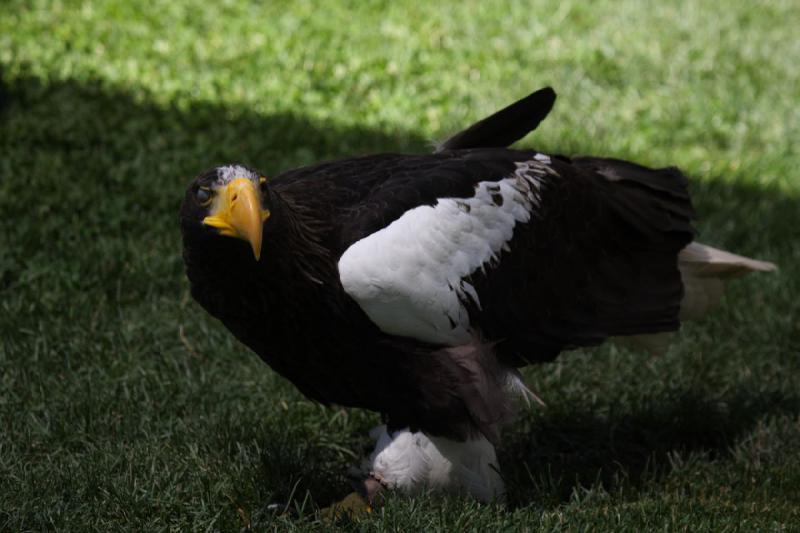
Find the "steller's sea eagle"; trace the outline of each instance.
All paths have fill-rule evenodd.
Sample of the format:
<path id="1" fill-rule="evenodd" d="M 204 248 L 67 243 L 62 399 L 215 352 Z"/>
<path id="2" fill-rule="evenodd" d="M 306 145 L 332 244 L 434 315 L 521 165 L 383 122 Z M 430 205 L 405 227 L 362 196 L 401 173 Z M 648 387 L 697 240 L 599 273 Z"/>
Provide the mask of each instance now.
<path id="1" fill-rule="evenodd" d="M 678 330 L 682 319 L 700 316 L 720 299 L 723 280 L 755 271 L 771 271 L 775 266 L 696 243 L 686 177 L 675 167 L 655 169 L 616 159 L 583 156 L 569 157 L 507 147 L 537 127 L 556 101 L 553 89 L 543 88 L 443 142 L 432 155 L 380 154 L 320 163 L 286 172 L 272 179 L 246 165 L 232 164 L 204 171 L 189 185 L 180 212 L 184 260 L 193 298 L 276 371 L 316 402 L 369 409 L 384 415 L 385 424 L 372 432 L 377 446 L 364 465 L 362 487 L 369 499 L 383 487 L 413 490 L 421 487 L 462 489 L 482 501 L 502 498 L 504 491 L 494 455 L 502 425 L 510 420 L 514 395 L 536 399 L 520 379 L 519 367 L 553 360 L 562 350 L 599 344 L 611 337 L 628 337 L 651 349 L 663 348 L 665 333 Z"/>

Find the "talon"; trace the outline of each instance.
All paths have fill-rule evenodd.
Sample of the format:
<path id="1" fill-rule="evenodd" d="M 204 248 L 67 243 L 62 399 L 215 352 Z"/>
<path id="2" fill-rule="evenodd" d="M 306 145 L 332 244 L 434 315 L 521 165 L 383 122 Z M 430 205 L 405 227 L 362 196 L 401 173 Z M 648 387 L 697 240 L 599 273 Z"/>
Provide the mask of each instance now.
<path id="1" fill-rule="evenodd" d="M 324 520 L 336 521 L 346 517 L 352 520 L 357 520 L 372 512 L 372 507 L 365 497 L 357 492 L 352 492 L 339 501 L 321 510 L 320 514 Z"/>

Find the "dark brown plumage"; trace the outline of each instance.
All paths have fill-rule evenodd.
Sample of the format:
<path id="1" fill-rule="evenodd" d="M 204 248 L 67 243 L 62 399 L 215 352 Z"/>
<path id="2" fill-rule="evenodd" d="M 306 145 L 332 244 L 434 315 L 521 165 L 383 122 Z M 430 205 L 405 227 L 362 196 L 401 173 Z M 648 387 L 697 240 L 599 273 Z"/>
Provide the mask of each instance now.
<path id="1" fill-rule="evenodd" d="M 695 236 L 690 222 L 694 215 L 685 178 L 676 168 L 654 169 L 615 159 L 555 156 L 504 147 L 537 126 L 551 108 L 556 94 L 546 88 L 453 136 L 433 155 L 386 154 L 332 161 L 292 170 L 266 182 L 257 171 L 239 166 L 218 167 L 201 174 L 187 190 L 180 216 L 186 267 L 193 297 L 246 345 L 314 401 L 367 408 L 385 414 L 391 428 L 407 427 L 458 441 L 483 436 L 497 443 L 500 425 L 509 419 L 508 384 L 518 366 L 551 360 L 568 347 L 596 345 L 610 337 L 676 331 L 684 290 L 677 258 Z M 239 225 L 229 222 L 238 190 L 258 203 L 263 222 L 232 239 Z M 453 296 L 424 303 L 427 289 Z M 464 242 L 445 255 L 440 252 L 452 242 Z M 365 242 L 373 246 L 372 254 L 359 252 Z M 408 240 L 409 229 L 413 229 L 420 241 Z M 386 269 L 370 264 L 385 260 Z M 261 251 L 257 261 L 255 239 Z"/>

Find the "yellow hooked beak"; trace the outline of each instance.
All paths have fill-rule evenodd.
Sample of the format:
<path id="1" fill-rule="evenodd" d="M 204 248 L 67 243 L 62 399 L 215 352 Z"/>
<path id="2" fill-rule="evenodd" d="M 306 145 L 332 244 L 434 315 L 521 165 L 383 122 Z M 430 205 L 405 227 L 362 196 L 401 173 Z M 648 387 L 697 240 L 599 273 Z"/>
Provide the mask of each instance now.
<path id="1" fill-rule="evenodd" d="M 236 178 L 223 187 L 217 190 L 210 212 L 211 214 L 203 219 L 203 224 L 219 229 L 221 235 L 234 237 L 250 242 L 256 261 L 260 258 L 262 241 L 263 223 L 270 215 L 269 211 L 261 207 L 260 195 L 255 185 L 251 180 L 244 178 Z"/>

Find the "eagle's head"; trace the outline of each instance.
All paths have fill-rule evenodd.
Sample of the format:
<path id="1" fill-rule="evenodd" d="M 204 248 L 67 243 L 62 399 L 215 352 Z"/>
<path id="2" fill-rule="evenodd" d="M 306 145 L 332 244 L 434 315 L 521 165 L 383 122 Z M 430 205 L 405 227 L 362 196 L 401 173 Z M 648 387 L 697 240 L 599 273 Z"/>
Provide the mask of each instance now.
<path id="1" fill-rule="evenodd" d="M 217 167 L 204 172 L 195 178 L 186 191 L 181 210 L 181 226 L 185 241 L 190 240 L 196 242 L 213 242 L 219 239 L 232 237 L 249 243 L 256 262 L 260 259 L 262 243 L 263 227 L 270 216 L 270 201 L 266 177 L 254 170 L 239 164 Z"/>

